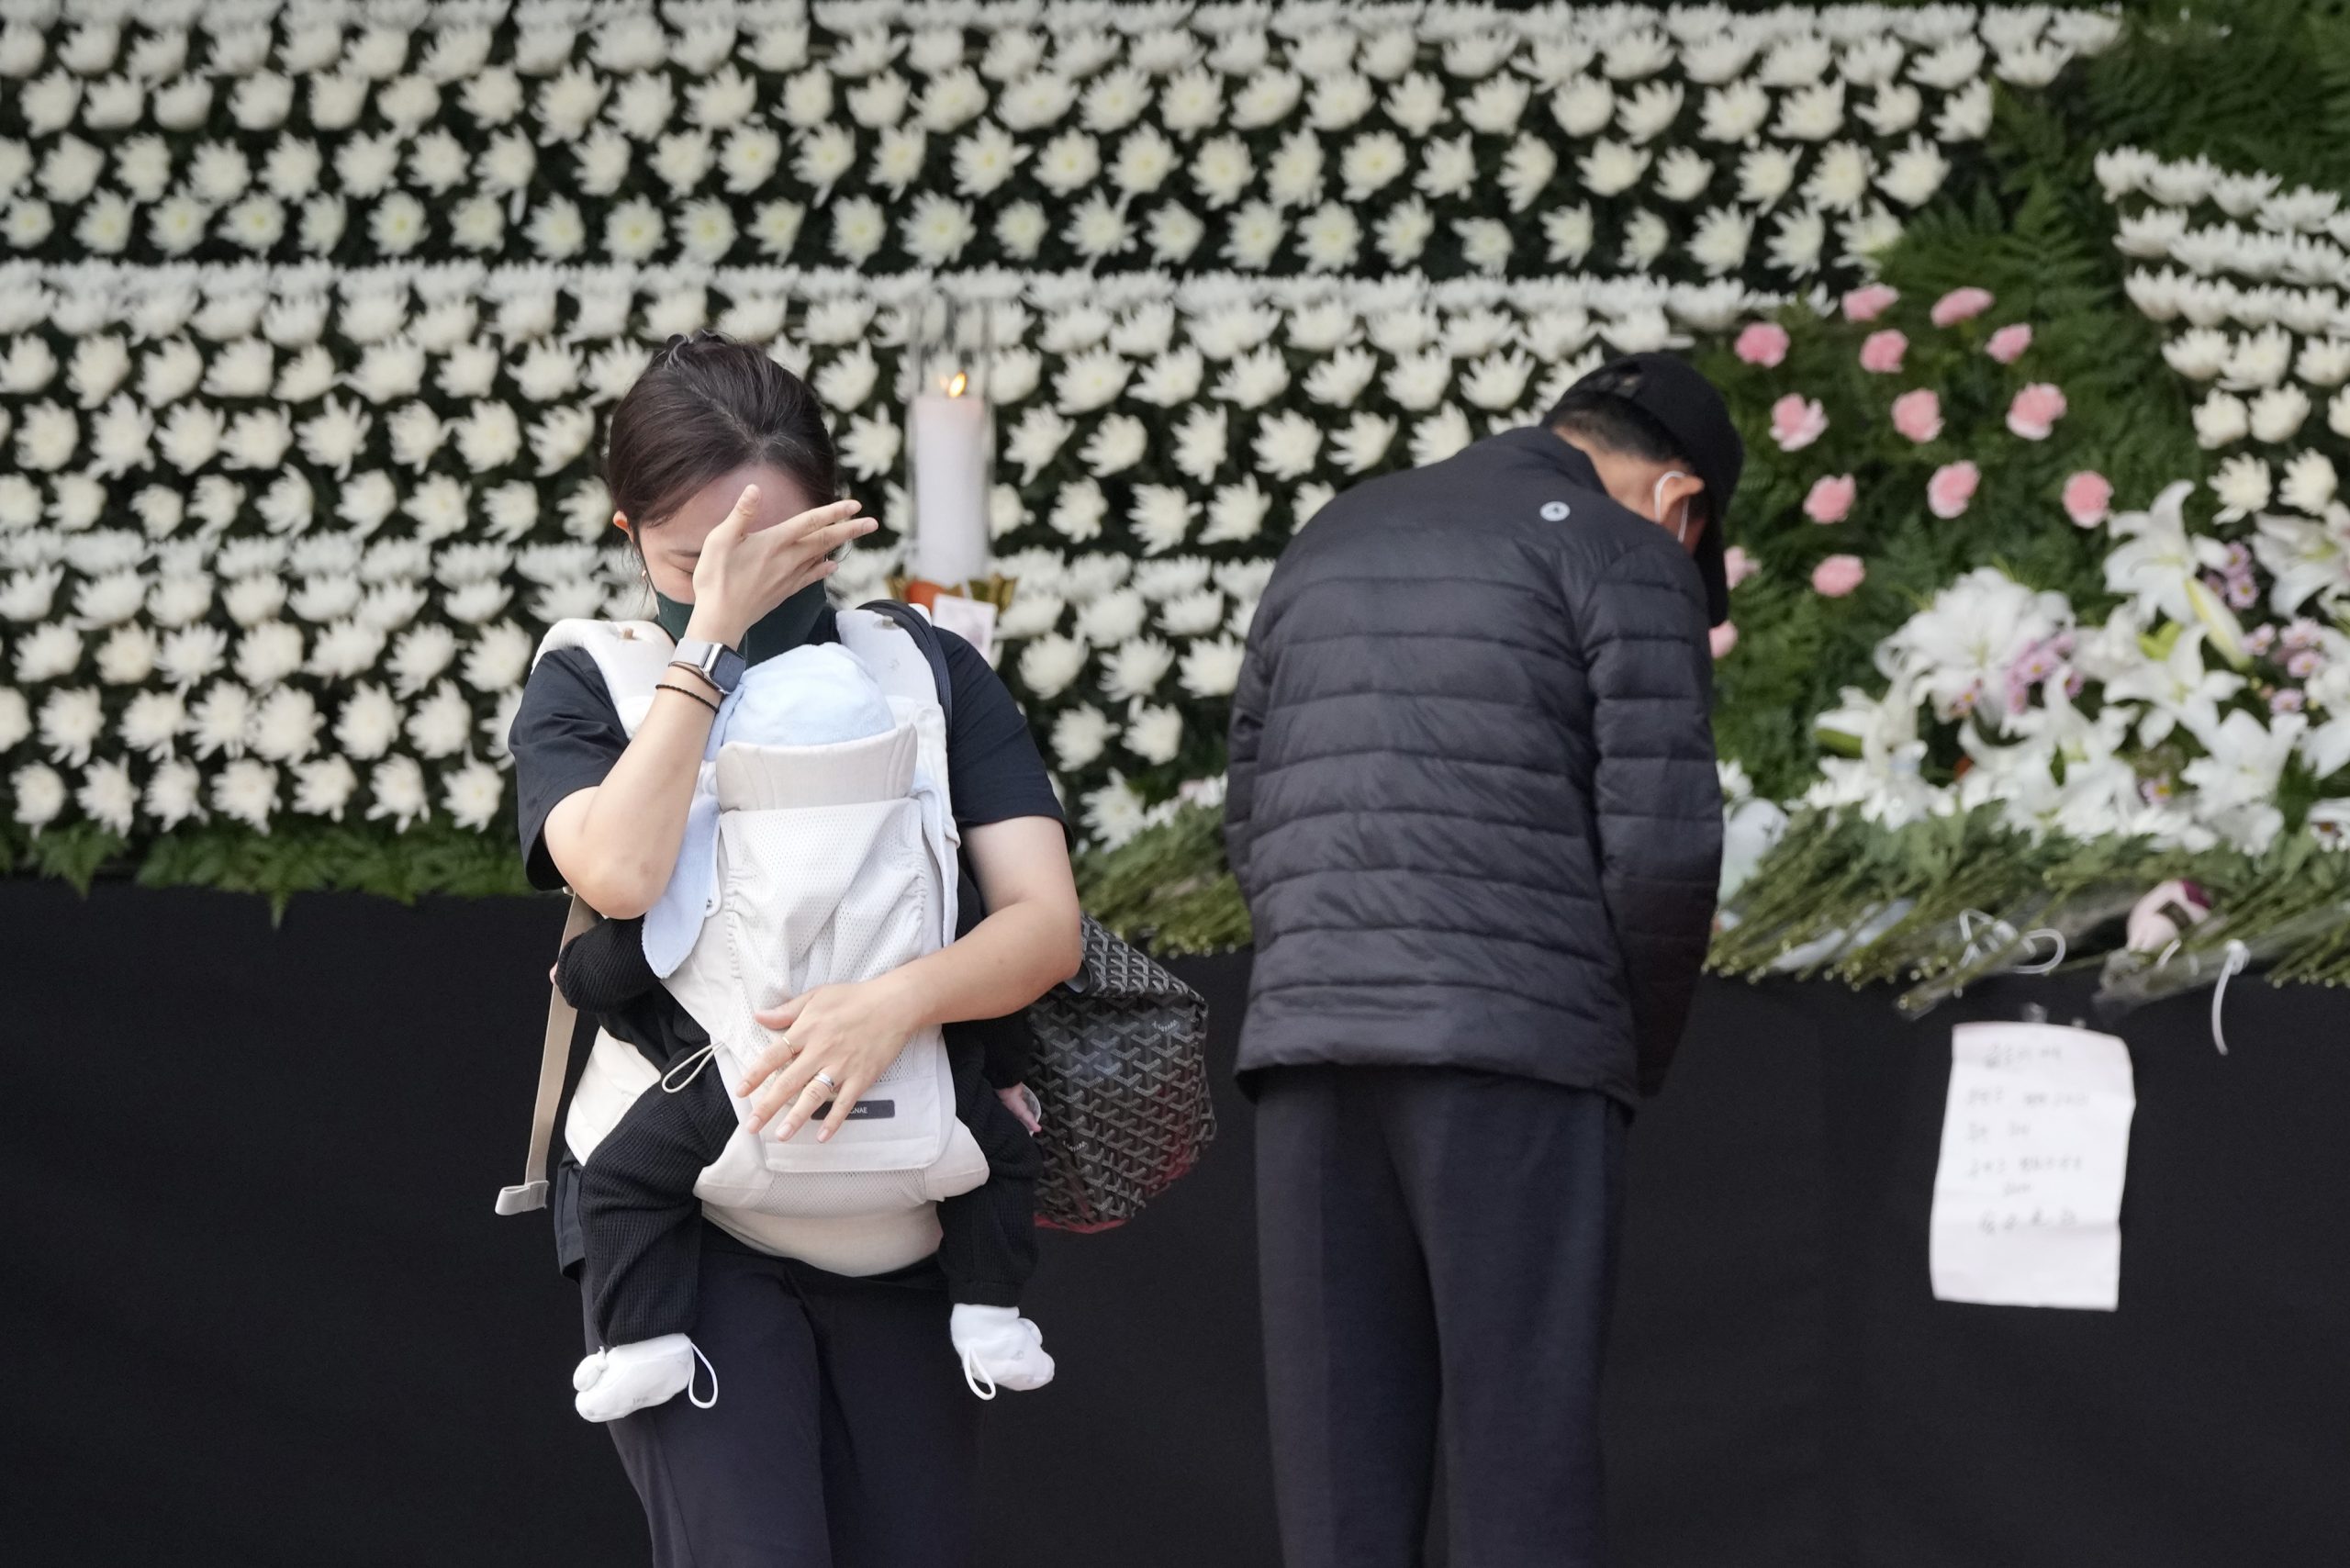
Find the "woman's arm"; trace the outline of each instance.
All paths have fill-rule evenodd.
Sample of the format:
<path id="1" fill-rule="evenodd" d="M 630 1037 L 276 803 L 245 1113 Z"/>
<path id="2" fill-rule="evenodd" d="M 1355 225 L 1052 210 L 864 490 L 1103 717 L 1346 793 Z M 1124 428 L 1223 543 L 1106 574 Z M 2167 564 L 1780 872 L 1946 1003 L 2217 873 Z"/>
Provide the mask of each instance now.
<path id="1" fill-rule="evenodd" d="M 647 716 L 602 784 L 567 795 L 548 815 L 543 834 L 548 855 L 576 894 L 608 920 L 642 916 L 658 899 L 676 866 L 695 782 L 716 711 L 679 690 L 657 690 Z M 682 687 L 689 678 L 670 678 Z"/>
<path id="2" fill-rule="evenodd" d="M 575 892 L 607 919 L 643 915 L 657 902 L 674 869 L 715 708 L 681 691 L 656 691 L 647 717 L 601 784 L 564 798 L 548 815 L 543 834 L 549 857 Z M 750 625 L 800 588 L 830 576 L 834 567 L 826 552 L 873 528 L 872 521 L 856 518 L 855 500 L 827 503 L 770 526 L 756 525 L 761 491 L 747 485 L 731 511 L 704 539 L 692 576 L 695 596 L 688 637 L 733 646 Z M 664 683 L 699 689 L 693 677 L 681 672 Z"/>
<path id="3" fill-rule="evenodd" d="M 1078 971 L 1083 960 L 1080 907 L 1061 823 L 1049 817 L 1025 817 L 972 828 L 963 841 L 990 914 L 953 945 L 868 982 L 819 988 L 756 1016 L 762 1025 L 789 1035 L 754 1061 L 736 1092 L 754 1098 L 754 1128 L 779 1117 L 777 1137 L 789 1138 L 828 1098 L 834 1103 L 818 1137 L 826 1140 L 913 1035 L 929 1026 L 1016 1013 Z M 839 1084 L 837 1093 L 813 1081 L 821 1070 Z"/>

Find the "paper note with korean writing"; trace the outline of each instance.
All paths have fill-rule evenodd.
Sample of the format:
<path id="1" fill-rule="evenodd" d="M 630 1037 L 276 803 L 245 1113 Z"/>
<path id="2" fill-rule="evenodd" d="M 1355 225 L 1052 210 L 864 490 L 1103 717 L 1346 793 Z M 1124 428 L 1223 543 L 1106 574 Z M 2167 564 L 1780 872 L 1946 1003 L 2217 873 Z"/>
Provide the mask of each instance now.
<path id="1" fill-rule="evenodd" d="M 2118 1302 L 2121 1242 L 2119 1221 L 2134 1098 L 2133 1074 L 2126 1045 L 2117 1037 L 2077 1028 L 2017 1022 L 1960 1025 L 1954 1028 L 1947 1105 L 1930 1219 L 1930 1271 L 1936 1299 L 1979 1304 L 2113 1310 Z"/>

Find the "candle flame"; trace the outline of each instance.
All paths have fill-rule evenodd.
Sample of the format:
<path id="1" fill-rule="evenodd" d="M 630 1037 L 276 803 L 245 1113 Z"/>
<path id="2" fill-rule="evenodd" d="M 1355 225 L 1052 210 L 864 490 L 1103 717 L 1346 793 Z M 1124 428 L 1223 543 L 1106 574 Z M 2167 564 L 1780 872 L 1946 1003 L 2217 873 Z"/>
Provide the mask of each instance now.
<path id="1" fill-rule="evenodd" d="M 957 371 L 946 385 L 946 395 L 951 398 L 958 398 L 965 393 L 968 384 L 967 374 Z"/>

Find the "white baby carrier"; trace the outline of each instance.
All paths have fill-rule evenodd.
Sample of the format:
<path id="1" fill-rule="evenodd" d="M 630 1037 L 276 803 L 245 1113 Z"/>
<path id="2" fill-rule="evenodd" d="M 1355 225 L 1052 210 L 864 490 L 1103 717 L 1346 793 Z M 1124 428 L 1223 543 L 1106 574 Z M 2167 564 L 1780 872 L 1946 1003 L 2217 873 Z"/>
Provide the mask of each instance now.
<path id="1" fill-rule="evenodd" d="M 697 1070 L 720 1071 L 730 1090 L 774 1037 L 752 1014 L 818 986 L 871 979 L 946 946 L 956 931 L 957 835 L 947 796 L 946 738 L 932 666 L 915 641 L 887 614 L 859 610 L 838 615 L 840 644 L 882 689 L 895 723 L 885 733 L 824 745 L 765 746 L 718 736 L 674 888 L 707 889 L 687 948 L 665 979 L 669 991 L 711 1036 L 710 1058 L 673 1066 L 669 1089 Z M 936 1248 L 935 1201 L 975 1188 L 988 1177 L 985 1157 L 956 1114 L 951 1070 L 939 1029 L 918 1034 L 825 1144 L 806 1128 L 787 1144 L 743 1126 L 694 1185 L 711 1220 L 751 1244 L 844 1273 L 873 1273 L 915 1261 Z M 552 627 L 538 654 L 579 647 L 595 658 L 625 729 L 633 735 L 673 655 L 672 639 L 654 622 L 571 620 Z M 565 1123 L 565 1144 L 583 1165 L 640 1093 L 665 1092 L 662 1078 L 636 1049 L 599 1030 Z M 546 1159 L 576 1017 L 558 992 L 551 1002 L 526 1181 L 500 1193 L 498 1213 L 520 1213 L 544 1204 Z M 593 915 L 575 898 L 565 942 L 587 928 Z M 749 1100 L 733 1097 L 738 1116 L 748 1116 Z M 697 853 L 709 871 L 688 877 Z"/>

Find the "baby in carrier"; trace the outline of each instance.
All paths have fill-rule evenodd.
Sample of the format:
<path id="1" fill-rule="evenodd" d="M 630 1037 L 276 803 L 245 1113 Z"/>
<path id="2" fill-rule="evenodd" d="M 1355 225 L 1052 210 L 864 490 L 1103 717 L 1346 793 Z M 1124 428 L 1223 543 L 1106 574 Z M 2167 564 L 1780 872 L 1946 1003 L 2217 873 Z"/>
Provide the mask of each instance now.
<path id="1" fill-rule="evenodd" d="M 699 1350 L 693 1343 L 701 1201 L 723 1153 L 756 1173 L 761 1205 L 822 1227 L 904 1222 L 910 1211 L 935 1205 L 939 1260 L 952 1304 L 950 1335 L 974 1394 L 1042 1386 L 1054 1369 L 1017 1298 L 1035 1263 L 1034 1191 L 1041 1162 L 1028 1130 L 987 1080 L 991 1070 L 1017 1090 L 1019 1021 L 948 1028 L 942 1040 L 918 1036 L 825 1146 L 806 1127 L 786 1146 L 748 1132 L 730 1084 L 767 1036 L 749 1014 L 821 986 L 872 979 L 968 928 L 977 913 L 957 869 L 945 791 L 918 762 L 913 733 L 856 657 L 836 644 L 805 646 L 751 667 L 727 709 L 669 888 L 646 918 L 599 923 L 564 947 L 554 976 L 565 999 L 661 1072 L 588 1154 L 578 1177 L 584 1292 L 600 1346 L 575 1372 L 576 1406 L 586 1419 L 606 1421 L 686 1393 L 699 1406 L 715 1402 L 692 1392 Z M 960 928 L 944 930 L 950 899 Z"/>

